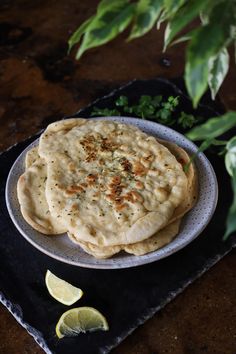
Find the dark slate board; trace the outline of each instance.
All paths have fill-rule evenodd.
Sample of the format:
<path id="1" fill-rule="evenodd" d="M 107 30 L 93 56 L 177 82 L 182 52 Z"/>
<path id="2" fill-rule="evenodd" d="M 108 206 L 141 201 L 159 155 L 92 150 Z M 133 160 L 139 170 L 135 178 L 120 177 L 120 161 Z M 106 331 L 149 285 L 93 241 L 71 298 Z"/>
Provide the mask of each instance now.
<path id="1" fill-rule="evenodd" d="M 201 235 L 193 242 L 184 249 L 173 255 L 160 261 L 131 269 L 111 270 L 95 270 L 81 268 L 61 263 L 41 253 L 27 242 L 15 228 L 9 217 L 5 203 L 5 183 L 10 168 L 14 161 L 23 149 L 38 136 L 34 136 L 12 147 L 0 156 L 0 257 L 1 261 L 0 274 L 0 300 L 35 339 L 47 353 L 77 353 L 79 349 L 80 354 L 107 353 L 118 344 L 136 328 L 162 308 L 178 294 L 232 249 L 236 243 L 235 235 L 226 242 L 222 242 L 226 213 L 231 201 L 230 181 L 225 171 L 222 159 L 209 151 L 208 156 L 215 169 L 220 187 L 224 185 L 224 189 L 220 188 L 218 205 L 213 219 Z M 55 335 L 55 325 L 60 315 L 69 308 L 57 302 L 48 293 L 43 280 L 47 269 L 70 282 L 81 287 L 84 291 L 85 295 L 76 306 L 93 306 L 102 311 L 107 318 L 110 325 L 110 331 L 81 335 L 77 337 L 58 340 Z M 188 98 L 180 89 L 184 88 L 182 80 L 169 81 L 162 79 L 157 79 L 146 81 L 134 81 L 104 97 L 79 112 L 74 116 L 81 117 L 89 117 L 93 106 L 108 107 L 114 107 L 114 98 L 122 94 L 128 95 L 131 101 L 142 94 L 147 94 L 179 95 L 181 100 L 180 109 L 192 112 L 191 104 Z M 207 94 L 196 114 L 200 114 L 206 118 L 223 111 L 219 102 L 213 104 Z"/>

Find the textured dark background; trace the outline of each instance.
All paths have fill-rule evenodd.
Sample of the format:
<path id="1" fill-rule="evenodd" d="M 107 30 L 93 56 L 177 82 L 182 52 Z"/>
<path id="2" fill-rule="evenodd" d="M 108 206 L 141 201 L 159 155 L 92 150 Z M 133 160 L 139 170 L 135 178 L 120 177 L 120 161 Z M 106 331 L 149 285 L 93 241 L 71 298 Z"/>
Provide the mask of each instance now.
<path id="1" fill-rule="evenodd" d="M 66 2 L 62 0 L 55 1 L 2 0 L 0 6 L 0 148 L 2 150 L 34 133 L 51 122 L 64 116 L 73 113 L 91 101 L 132 78 L 151 78 L 159 76 L 176 77 L 182 75 L 184 54 L 183 46 L 172 47 L 164 56 L 161 52 L 162 47 L 163 31 L 157 33 L 155 30 L 143 38 L 126 45 L 123 36 L 104 47 L 90 51 L 78 63 L 73 60 L 73 56 L 66 57 L 66 39 L 79 23 L 93 13 L 97 1 L 88 0 L 84 2 L 72 0 Z M 135 353 L 139 354 L 170 353 L 176 354 L 183 353 L 234 353 L 236 345 L 235 320 L 236 316 L 236 304 L 235 295 L 236 291 L 235 272 L 236 260 L 234 251 L 192 285 L 182 294 L 132 335 L 113 352 L 117 354 Z M 1 325 L 0 330 L 0 354 L 38 354 L 42 352 L 27 333 L 15 321 L 2 306 L 0 312 Z M 236 76 L 236 72 L 233 66 L 221 91 L 221 98 L 228 108 L 236 109 L 236 96 L 234 88 Z M 167 57 L 168 62 L 162 60 Z"/>

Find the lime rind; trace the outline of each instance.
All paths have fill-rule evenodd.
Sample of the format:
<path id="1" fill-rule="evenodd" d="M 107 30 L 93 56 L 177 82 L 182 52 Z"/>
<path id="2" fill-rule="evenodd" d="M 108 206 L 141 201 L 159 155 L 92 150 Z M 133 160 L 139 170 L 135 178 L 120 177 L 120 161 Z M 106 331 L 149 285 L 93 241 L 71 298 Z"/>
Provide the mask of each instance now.
<path id="1" fill-rule="evenodd" d="M 109 328 L 106 318 L 97 310 L 91 307 L 80 307 L 69 310 L 62 314 L 56 326 L 56 333 L 59 338 L 63 338 L 65 336 L 74 336 L 80 333 L 92 332 L 100 330 L 107 331 Z"/>
<path id="2" fill-rule="evenodd" d="M 79 300 L 83 295 L 83 291 L 79 288 L 76 287 L 54 275 L 51 271 L 47 270 L 45 278 L 45 282 L 48 290 L 51 296 L 61 303 L 65 305 L 69 306 L 73 304 Z"/>

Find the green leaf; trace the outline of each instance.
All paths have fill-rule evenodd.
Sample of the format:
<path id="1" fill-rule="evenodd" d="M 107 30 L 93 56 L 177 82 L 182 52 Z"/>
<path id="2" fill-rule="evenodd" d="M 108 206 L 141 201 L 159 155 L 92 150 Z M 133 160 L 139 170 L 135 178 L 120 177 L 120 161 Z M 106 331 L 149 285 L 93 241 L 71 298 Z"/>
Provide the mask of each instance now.
<path id="1" fill-rule="evenodd" d="M 159 31 L 161 24 L 167 20 L 168 20 L 169 17 L 167 11 L 163 10 L 159 18 L 158 18 L 156 26 Z"/>
<path id="2" fill-rule="evenodd" d="M 169 108 L 170 106 L 171 110 L 174 110 L 174 107 L 177 107 L 179 103 L 179 96 L 173 97 L 175 96 L 169 96 L 167 102 L 168 100 L 169 105 L 170 104 Z"/>
<path id="3" fill-rule="evenodd" d="M 139 105 L 146 106 L 144 105 L 149 105 L 152 101 L 152 97 L 149 95 L 141 95 L 140 99 L 139 100 Z"/>
<path id="4" fill-rule="evenodd" d="M 133 106 L 124 106 L 123 109 L 124 112 L 129 114 L 133 114 L 134 112 Z"/>
<path id="5" fill-rule="evenodd" d="M 165 8 L 169 16 L 173 16 L 174 13 L 178 11 L 181 6 L 185 3 L 186 3 L 186 0 L 164 0 L 164 2 Z"/>
<path id="6" fill-rule="evenodd" d="M 207 5 L 207 1 L 205 0 L 189 0 L 174 16 L 173 18 L 168 24 L 165 31 L 164 40 L 164 51 L 170 43 L 179 32 L 196 17 L 200 14 L 198 13 L 203 10 Z"/>
<path id="7" fill-rule="evenodd" d="M 183 42 L 191 40 L 191 39 L 195 32 L 195 30 L 193 30 L 189 32 L 173 41 L 171 43 L 169 46 L 171 47 L 172 46 Z"/>
<path id="8" fill-rule="evenodd" d="M 163 6 L 163 0 L 139 0 L 137 4 L 136 11 L 134 19 L 134 23 L 129 37 L 128 40 L 129 40 L 142 36 L 150 30 L 151 30 L 158 18 L 162 10 Z"/>
<path id="9" fill-rule="evenodd" d="M 207 25 L 209 22 L 209 17 L 210 17 L 212 12 L 218 5 L 219 4 L 224 3 L 225 5 L 225 0 L 208 0 L 208 6 L 205 7 L 204 10 L 201 11 L 199 15 L 201 21 L 203 25 Z"/>
<path id="10" fill-rule="evenodd" d="M 219 54 L 215 56 L 210 58 L 208 64 L 209 70 L 208 83 L 211 90 L 212 99 L 214 100 L 217 93 L 226 76 L 229 69 L 229 56 L 228 52 L 226 48 L 223 48 L 219 53 Z"/>
<path id="11" fill-rule="evenodd" d="M 173 116 L 173 112 L 174 112 L 179 103 L 179 98 L 178 96 L 174 97 L 175 96 L 169 96 L 166 102 L 163 102 L 160 104 L 161 108 L 159 108 L 155 114 L 152 118 L 153 118 L 159 122 L 166 125 L 173 125 L 175 122 L 175 120 Z"/>
<path id="12" fill-rule="evenodd" d="M 235 164 L 232 168 L 232 178 L 231 182 L 233 193 L 233 200 L 228 213 L 226 223 L 226 231 L 224 235 L 223 240 L 226 240 L 229 236 L 231 234 L 236 231 L 236 166 Z"/>
<path id="13" fill-rule="evenodd" d="M 178 124 L 184 128 L 185 129 L 189 128 L 187 129 L 193 128 L 191 127 L 195 124 L 197 119 L 191 114 L 188 114 L 182 111 L 178 119 Z"/>
<path id="14" fill-rule="evenodd" d="M 218 22 L 214 22 L 203 27 L 197 30 L 192 38 L 190 45 L 188 46 L 187 55 L 187 61 L 191 61 L 192 65 L 202 62 L 219 53 L 223 48 L 227 40 L 227 36 L 219 25 Z"/>
<path id="15" fill-rule="evenodd" d="M 208 66 L 206 62 L 201 62 L 197 64 L 193 65 L 192 61 L 187 61 L 186 65 L 185 66 L 185 80 L 187 89 L 190 96 L 193 100 L 193 104 L 195 108 L 196 107 L 198 102 L 205 91 L 206 91 L 208 83 Z"/>
<path id="16" fill-rule="evenodd" d="M 83 23 L 81 25 L 72 35 L 69 39 L 68 42 L 68 55 L 71 50 L 71 49 L 75 44 L 79 42 L 82 36 L 86 31 L 88 27 L 92 20 L 93 20 L 94 16 L 92 16 Z"/>
<path id="17" fill-rule="evenodd" d="M 120 98 L 119 96 L 115 102 L 116 106 L 121 107 L 123 107 L 128 106 L 129 102 L 128 97 L 126 96 L 120 96 Z"/>
<path id="18" fill-rule="evenodd" d="M 225 158 L 225 162 L 226 168 L 229 174 L 233 177 L 233 169 L 236 168 L 236 136 L 229 140 L 226 146 L 227 154 L 226 152 Z"/>
<path id="19" fill-rule="evenodd" d="M 118 5 L 119 7 L 121 3 L 125 3 L 126 4 L 130 1 L 124 0 L 101 0 L 99 4 L 98 5 L 97 9 L 97 13 L 103 13 L 101 12 L 108 10 L 106 9 L 110 9 L 116 7 Z"/>
<path id="20" fill-rule="evenodd" d="M 236 231 L 236 136 L 233 137 L 233 138 L 229 140 L 226 146 L 227 154 L 226 152 L 225 158 L 225 162 L 226 168 L 232 179 L 231 180 L 232 187 L 233 191 L 233 200 L 230 208 L 229 211 L 226 222 L 226 231 L 223 238 L 225 241 L 231 233 Z"/>
<path id="21" fill-rule="evenodd" d="M 199 15 L 201 22 L 203 25 L 207 25 L 209 23 L 209 19 L 208 12 L 206 11 L 201 11 Z"/>
<path id="22" fill-rule="evenodd" d="M 121 107 L 127 106 L 128 104 L 128 97 L 123 95 L 119 97 L 115 102 L 116 106 Z"/>
<path id="23" fill-rule="evenodd" d="M 194 107 L 196 107 L 200 99 L 207 87 L 209 70 L 208 66 L 208 62 L 211 57 L 215 56 L 228 44 L 229 36 L 229 26 L 226 20 L 229 17 L 221 15 L 219 10 L 223 11 L 221 3 L 210 15 L 214 15 L 213 19 L 210 18 L 209 24 L 198 29 L 192 37 L 190 44 L 188 45 L 186 57 L 185 77 L 187 89 L 189 94 L 193 100 Z"/>
<path id="24" fill-rule="evenodd" d="M 108 42 L 114 38 L 126 28 L 130 23 L 133 17 L 135 6 L 134 4 L 129 4 L 129 0 L 125 0 L 117 1 L 119 0 L 114 0 L 110 2 L 104 2 L 103 6 L 98 9 L 97 13 L 91 22 L 88 26 L 81 45 L 76 56 L 78 60 L 87 49 L 99 46 Z"/>
<path id="25" fill-rule="evenodd" d="M 208 139 L 215 138 L 223 134 L 229 130 L 233 127 L 236 126 L 236 112 L 230 111 L 225 114 L 221 116 L 208 119 L 208 121 L 194 128 L 187 133 L 186 136 L 190 139 L 194 141 L 199 140 L 203 140 Z"/>
<path id="26" fill-rule="evenodd" d="M 152 104 L 155 108 L 159 107 L 163 98 L 161 95 L 157 95 L 157 96 L 152 97 Z"/>
<path id="27" fill-rule="evenodd" d="M 226 140 L 222 140 L 214 139 L 212 141 L 212 145 L 219 146 L 223 146 L 227 145 L 227 141 Z"/>

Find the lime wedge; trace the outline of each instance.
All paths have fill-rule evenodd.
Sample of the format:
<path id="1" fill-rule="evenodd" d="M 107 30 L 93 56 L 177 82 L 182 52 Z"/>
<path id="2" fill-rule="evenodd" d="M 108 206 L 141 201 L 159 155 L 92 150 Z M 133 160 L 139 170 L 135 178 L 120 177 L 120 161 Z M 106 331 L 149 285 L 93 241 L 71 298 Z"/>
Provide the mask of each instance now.
<path id="1" fill-rule="evenodd" d="M 47 269 L 45 280 L 47 288 L 51 296 L 54 298 L 58 301 L 66 305 L 71 305 L 73 304 L 81 298 L 83 294 L 83 291 L 79 288 L 75 287 L 69 283 L 61 279 L 48 270 Z"/>
<path id="2" fill-rule="evenodd" d="M 101 330 L 106 331 L 110 328 L 109 327 L 106 319 L 99 311 L 94 308 L 90 307 L 80 307 L 74 308 L 69 310 L 62 314 L 56 326 L 56 333 L 59 338 L 63 338 L 65 336 L 74 336 L 80 334 L 78 333 L 83 333 Z"/>

